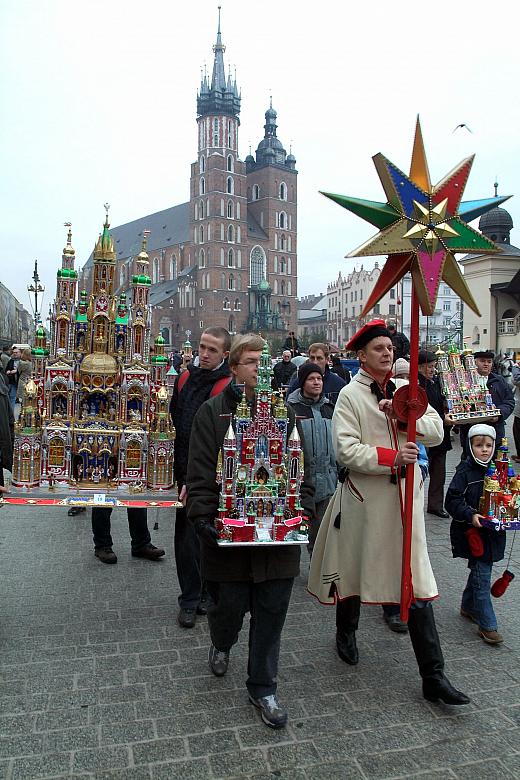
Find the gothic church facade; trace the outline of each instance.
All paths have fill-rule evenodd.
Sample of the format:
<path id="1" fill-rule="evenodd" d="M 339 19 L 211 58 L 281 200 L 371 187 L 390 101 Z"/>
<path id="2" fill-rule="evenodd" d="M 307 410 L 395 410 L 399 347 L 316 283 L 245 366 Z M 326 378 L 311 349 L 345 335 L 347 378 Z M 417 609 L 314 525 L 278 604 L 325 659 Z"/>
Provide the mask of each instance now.
<path id="1" fill-rule="evenodd" d="M 204 328 L 213 325 L 223 326 L 233 333 L 252 330 L 273 335 L 296 329 L 297 307 L 297 172 L 295 156 L 287 153 L 277 135 L 277 115 L 271 104 L 265 115 L 264 135 L 253 157 L 250 153 L 242 162 L 238 149 L 241 97 L 235 80 L 225 74 L 224 53 L 219 19 L 211 79 L 203 75 L 197 97 L 197 160 L 191 164 L 190 201 L 110 229 L 117 255 L 116 293 L 129 290 L 143 238 L 148 234 L 147 248 L 152 282 L 150 301 L 153 307 L 152 334 L 162 333 L 168 348 L 180 348 L 189 331 L 189 340 L 196 344 Z M 82 287 L 87 286 L 93 266 L 92 255 L 83 268 Z"/>

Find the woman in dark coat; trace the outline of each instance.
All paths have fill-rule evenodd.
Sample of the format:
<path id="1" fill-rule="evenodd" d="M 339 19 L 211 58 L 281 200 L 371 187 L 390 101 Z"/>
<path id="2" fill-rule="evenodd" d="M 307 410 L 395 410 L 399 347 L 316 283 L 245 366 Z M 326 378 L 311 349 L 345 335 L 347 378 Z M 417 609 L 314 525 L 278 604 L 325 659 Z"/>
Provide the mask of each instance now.
<path id="1" fill-rule="evenodd" d="M 9 393 L 8 388 L 2 375 L 0 373 L 0 486 L 3 486 L 3 468 L 12 471 L 14 431 L 14 417 L 12 407 L 9 398 Z"/>

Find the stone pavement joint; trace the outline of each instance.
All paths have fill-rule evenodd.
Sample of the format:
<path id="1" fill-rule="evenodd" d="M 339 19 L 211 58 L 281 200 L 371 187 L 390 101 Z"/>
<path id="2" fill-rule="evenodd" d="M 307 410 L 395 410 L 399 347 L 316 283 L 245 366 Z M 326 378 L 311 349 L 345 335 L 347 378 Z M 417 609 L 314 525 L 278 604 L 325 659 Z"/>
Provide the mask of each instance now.
<path id="1" fill-rule="evenodd" d="M 245 686 L 247 655 L 247 625 L 232 653 L 229 673 L 219 680 L 207 668 L 209 640 L 206 618 L 200 616 L 194 629 L 186 632 L 176 624 L 178 588 L 173 555 L 173 515 L 167 510 L 158 514 L 159 529 L 152 532 L 152 542 L 167 549 L 167 557 L 157 564 L 132 558 L 125 511 L 114 510 L 112 527 L 118 565 L 105 567 L 93 555 L 89 513 L 71 519 L 60 509 L 0 509 L 0 780 L 74 777 L 95 780 L 230 780 L 235 777 L 262 780 L 384 780 L 392 778 L 450 779 L 520 778 L 520 619 L 519 614 L 520 544 L 514 549 L 511 567 L 519 577 L 494 605 L 505 641 L 502 647 L 488 647 L 478 638 L 475 626 L 459 617 L 460 598 L 467 574 L 464 561 L 451 559 L 448 521 L 426 515 L 429 548 L 441 595 L 435 609 L 449 677 L 456 686 L 472 695 L 472 704 L 464 709 L 426 703 L 408 637 L 390 633 L 378 607 L 363 607 L 358 637 L 360 664 L 349 668 L 339 660 L 334 650 L 335 610 L 321 606 L 305 592 L 308 556 L 302 553 L 302 575 L 297 579 L 282 640 L 279 693 L 291 716 L 286 730 L 273 731 L 265 727 L 247 700 Z M 448 483 L 461 455 L 458 446 L 448 456 Z M 501 575 L 506 562 L 495 565 L 495 576 Z M 156 520 L 150 512 L 150 529 Z"/>

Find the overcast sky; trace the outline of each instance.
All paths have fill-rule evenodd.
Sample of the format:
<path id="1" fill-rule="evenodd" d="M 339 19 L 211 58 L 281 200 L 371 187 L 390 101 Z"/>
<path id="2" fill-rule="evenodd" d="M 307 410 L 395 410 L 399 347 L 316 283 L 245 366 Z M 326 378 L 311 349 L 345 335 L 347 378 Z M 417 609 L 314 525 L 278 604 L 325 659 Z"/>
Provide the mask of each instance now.
<path id="1" fill-rule="evenodd" d="M 432 181 L 438 181 L 466 156 L 477 153 L 464 199 L 492 196 L 496 176 L 500 194 L 515 194 L 519 178 L 520 154 L 518 26 L 512 23 L 514 4 L 461 0 L 448 4 L 331 0 L 320 4 L 281 0 L 222 0 L 222 37 L 226 47 L 225 60 L 236 72 L 242 98 L 239 150 L 242 160 L 263 136 L 264 113 L 271 97 L 278 114 L 278 134 L 288 152 L 291 143 L 298 170 L 298 223 L 299 295 L 326 290 L 327 283 L 355 266 L 343 256 L 376 230 L 318 194 L 320 189 L 377 200 L 385 200 L 371 157 L 379 151 L 408 173 L 416 113 L 420 113 Z M 45 0 L 3 0 L 0 5 L 1 187 L 0 279 L 28 306 L 27 286 L 36 257 L 46 290 L 44 312 L 55 292 L 55 280 L 66 232 L 62 223 L 71 220 L 79 267 L 86 262 L 104 219 L 103 202 L 108 201 L 113 226 L 188 200 L 190 167 L 197 154 L 196 95 L 204 62 L 211 69 L 217 26 L 217 2 L 176 3 L 171 0 Z M 515 223 L 520 222 L 520 202 L 517 197 L 507 204 Z M 452 131 L 460 122 L 472 129 Z M 511 242 L 520 242 L 514 229 Z"/>

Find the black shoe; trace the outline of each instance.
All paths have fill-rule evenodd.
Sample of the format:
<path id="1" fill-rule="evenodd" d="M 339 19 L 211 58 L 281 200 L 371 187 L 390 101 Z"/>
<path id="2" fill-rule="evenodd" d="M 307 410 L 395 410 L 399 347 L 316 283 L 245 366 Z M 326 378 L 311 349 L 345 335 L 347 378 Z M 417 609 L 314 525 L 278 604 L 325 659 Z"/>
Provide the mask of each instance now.
<path id="1" fill-rule="evenodd" d="M 350 665 L 356 665 L 359 661 L 359 655 L 356 640 L 355 630 L 343 633 L 337 632 L 336 635 L 336 645 L 338 656 L 345 662 Z"/>
<path id="2" fill-rule="evenodd" d="M 150 543 L 136 550 L 132 550 L 132 556 L 135 557 L 142 558 L 150 560 L 155 561 L 165 555 L 165 550 L 161 548 L 156 547 Z"/>
<path id="3" fill-rule="evenodd" d="M 437 510 L 433 510 L 427 509 L 427 513 L 443 519 L 450 517 L 449 513 L 447 512 L 443 509 Z"/>
<path id="4" fill-rule="evenodd" d="M 229 651 L 218 651 L 213 644 L 210 647 L 208 658 L 208 662 L 210 669 L 215 676 L 220 677 L 224 676 L 228 670 L 229 662 Z"/>
<path id="5" fill-rule="evenodd" d="M 117 564 L 117 556 L 113 551 L 111 547 L 105 547 L 103 548 L 95 548 L 95 556 L 102 562 L 108 564 Z"/>
<path id="6" fill-rule="evenodd" d="M 423 694 L 424 698 L 431 702 L 436 702 L 441 701 L 446 704 L 453 705 L 465 705 L 470 703 L 470 698 L 453 687 L 447 678 L 443 677 L 442 679 L 427 678 L 423 680 Z"/>
<path id="7" fill-rule="evenodd" d="M 400 619 L 399 613 L 395 614 L 388 614 L 383 612 L 384 619 L 391 631 L 398 633 L 408 633 L 408 625 Z"/>
<path id="8" fill-rule="evenodd" d="M 86 507 L 71 507 L 68 511 L 68 516 L 75 516 L 80 514 L 81 513 L 86 512 Z"/>
<path id="9" fill-rule="evenodd" d="M 179 625 L 184 628 L 192 628 L 195 626 L 196 618 L 196 613 L 195 609 L 185 608 L 180 608 L 177 618 Z"/>
<path id="10" fill-rule="evenodd" d="M 249 693 L 249 700 L 254 706 L 260 710 L 262 721 L 268 726 L 272 728 L 277 729 L 284 727 L 287 723 L 288 717 L 287 713 L 278 700 L 275 694 L 263 697 L 255 698 Z"/>
<path id="11" fill-rule="evenodd" d="M 196 614 L 200 616 L 204 616 L 207 615 L 207 602 L 203 601 L 201 601 L 197 607 L 196 610 Z"/>

